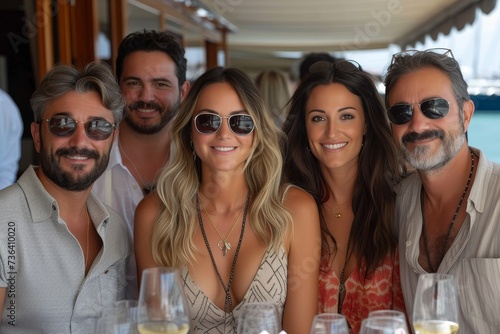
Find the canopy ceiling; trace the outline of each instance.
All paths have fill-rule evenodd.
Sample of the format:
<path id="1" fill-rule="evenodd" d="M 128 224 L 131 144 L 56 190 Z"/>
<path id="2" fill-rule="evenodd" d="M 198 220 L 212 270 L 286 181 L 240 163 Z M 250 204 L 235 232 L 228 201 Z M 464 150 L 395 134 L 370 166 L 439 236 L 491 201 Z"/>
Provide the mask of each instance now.
<path id="1" fill-rule="evenodd" d="M 449 33 L 453 25 L 459 29 L 474 21 L 476 8 L 481 8 L 483 12 L 488 13 L 495 7 L 496 0 L 192 0 L 191 2 L 200 4 L 225 18 L 238 29 L 228 37 L 230 51 L 243 51 L 255 53 L 268 53 L 274 51 L 328 51 L 384 48 L 391 44 L 397 44 L 404 48 L 423 40 L 428 33 L 435 38 L 439 32 Z"/>

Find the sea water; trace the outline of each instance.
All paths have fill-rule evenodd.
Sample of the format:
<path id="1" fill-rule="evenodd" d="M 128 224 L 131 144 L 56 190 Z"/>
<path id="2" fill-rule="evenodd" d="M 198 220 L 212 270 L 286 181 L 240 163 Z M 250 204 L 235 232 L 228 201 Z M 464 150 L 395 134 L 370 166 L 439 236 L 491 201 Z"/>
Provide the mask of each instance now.
<path id="1" fill-rule="evenodd" d="M 488 159 L 497 163 L 500 163 L 500 110 L 476 110 L 469 126 L 468 133 L 469 145 L 479 149 L 485 154 Z"/>

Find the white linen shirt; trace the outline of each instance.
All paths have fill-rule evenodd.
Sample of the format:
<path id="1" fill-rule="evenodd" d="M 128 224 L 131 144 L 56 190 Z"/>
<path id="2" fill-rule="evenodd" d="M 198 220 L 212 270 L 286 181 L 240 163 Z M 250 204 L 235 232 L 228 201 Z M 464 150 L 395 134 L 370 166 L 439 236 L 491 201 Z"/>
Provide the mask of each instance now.
<path id="1" fill-rule="evenodd" d="M 58 203 L 45 189 L 36 175 L 34 167 L 30 166 L 14 185 L 0 191 L 0 287 L 6 287 L 6 294 L 0 326 L 0 334 L 33 334 L 37 333 L 56 334 L 85 334 L 94 333 L 96 324 L 103 308 L 112 306 L 114 302 L 125 298 L 125 269 L 130 248 L 127 238 L 126 226 L 120 217 L 105 206 L 92 193 L 88 198 L 87 205 L 91 218 L 102 241 L 102 247 L 91 266 L 89 272 L 85 276 L 85 261 L 82 248 L 59 215 Z"/>
<path id="2" fill-rule="evenodd" d="M 92 190 L 101 200 L 119 214 L 127 223 L 129 240 L 133 250 L 134 219 L 135 209 L 139 203 L 144 197 L 141 187 L 124 164 L 120 153 L 117 138 L 114 142 L 110 154 L 110 159 L 106 170 L 99 179 L 95 181 Z M 127 268 L 127 299 L 138 299 L 137 273 L 135 257 L 132 251 Z"/>
<path id="3" fill-rule="evenodd" d="M 454 275 L 457 284 L 459 304 L 459 333 L 500 334 L 500 165 L 487 160 L 484 154 L 479 150 L 471 148 L 480 157 L 474 181 L 466 204 L 467 215 L 461 228 L 442 261 L 437 272 Z M 419 250 L 419 241 L 422 229 L 422 217 L 420 197 L 421 187 L 421 181 L 417 172 L 401 182 L 398 190 L 397 207 L 397 221 L 399 226 L 400 269 L 402 286 L 407 312 L 411 320 L 415 293 L 419 275 L 427 272 L 418 264 Z"/>

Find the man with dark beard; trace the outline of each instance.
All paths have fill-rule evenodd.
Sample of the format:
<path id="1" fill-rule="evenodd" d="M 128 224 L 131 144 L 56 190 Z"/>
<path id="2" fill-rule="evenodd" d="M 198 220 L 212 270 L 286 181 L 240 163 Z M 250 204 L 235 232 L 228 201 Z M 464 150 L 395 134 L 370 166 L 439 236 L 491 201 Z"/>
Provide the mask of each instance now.
<path id="1" fill-rule="evenodd" d="M 185 51 L 181 45 L 174 37 L 163 32 L 149 31 L 144 30 L 127 35 L 119 46 L 116 62 L 116 76 L 126 102 L 124 118 L 120 125 L 119 135 L 113 146 L 107 171 L 98 179 L 93 188 L 94 193 L 121 215 L 128 225 L 130 240 L 133 241 L 134 211 L 139 202 L 154 186 L 157 174 L 170 158 L 170 134 L 171 120 L 176 116 L 181 102 L 190 87 L 186 77 L 187 61 L 184 56 Z M 138 292 L 135 259 L 131 256 L 127 271 L 127 298 L 136 300 Z"/>
<path id="2" fill-rule="evenodd" d="M 453 274 L 457 287 L 459 303 L 458 312 L 458 323 L 461 333 L 499 333 L 500 269 L 500 165 L 490 162 L 481 151 L 468 145 L 466 133 L 474 112 L 474 105 L 470 98 L 458 63 L 453 57 L 451 50 L 443 49 L 434 49 L 425 51 L 409 51 L 394 55 L 385 80 L 386 88 L 385 100 L 389 119 L 392 124 L 393 137 L 403 156 L 416 172 L 403 180 L 398 189 L 397 216 L 400 231 L 399 236 L 401 280 L 407 311 L 411 316 L 419 275 L 427 273 Z M 451 333 L 453 327 L 448 324 L 413 324 L 416 330 L 422 332 L 435 332 L 438 328 Z"/>
<path id="3" fill-rule="evenodd" d="M 93 333 L 103 308 L 112 306 L 114 302 L 125 297 L 125 270 L 130 248 L 127 237 L 127 229 L 122 219 L 90 192 L 92 184 L 106 169 L 112 144 L 115 138 L 117 125 L 122 117 L 124 101 L 110 67 L 103 64 L 91 63 L 81 72 L 70 66 L 58 65 L 48 72 L 33 95 L 31 101 L 35 121 L 30 125 L 35 147 L 40 156 L 39 167 L 30 166 L 14 185 L 0 191 L 0 308 L 2 315 L 0 326 L 0 333 Z"/>

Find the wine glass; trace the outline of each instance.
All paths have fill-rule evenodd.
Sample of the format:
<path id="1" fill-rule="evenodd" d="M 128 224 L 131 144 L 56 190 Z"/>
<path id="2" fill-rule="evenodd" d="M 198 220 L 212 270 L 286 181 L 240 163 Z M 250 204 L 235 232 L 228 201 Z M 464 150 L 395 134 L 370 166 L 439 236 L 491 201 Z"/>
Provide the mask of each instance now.
<path id="1" fill-rule="evenodd" d="M 311 330 L 311 334 L 349 334 L 349 331 L 346 318 L 343 315 L 335 313 L 324 313 L 320 314 L 317 314 L 314 318 Z"/>
<path id="2" fill-rule="evenodd" d="M 369 318 L 372 317 L 394 317 L 404 320 L 402 321 L 406 321 L 406 317 L 404 313 L 400 311 L 396 310 L 374 310 L 376 311 L 371 311 L 368 316 Z"/>
<path id="3" fill-rule="evenodd" d="M 388 316 L 376 315 L 367 318 L 363 320 L 361 325 L 360 334 L 407 334 L 409 333 L 406 322 L 406 319 L 395 316 Z"/>
<path id="4" fill-rule="evenodd" d="M 166 333 L 173 334 L 186 334 L 189 329 L 189 310 L 183 292 L 181 283 L 178 272 L 175 269 L 158 267 L 145 269 L 142 274 L 142 278 L 138 304 L 137 320 L 139 334 L 145 334 Z"/>
<path id="5" fill-rule="evenodd" d="M 271 303 L 258 302 L 254 303 L 249 303 L 243 306 L 238 312 L 238 319 L 237 334 L 259 334 L 264 331 L 270 334 L 278 334 L 281 329 L 279 317 L 277 309 L 275 305 Z"/>
<path id="6" fill-rule="evenodd" d="M 117 302 L 112 306 L 103 309 L 101 317 L 97 323 L 96 334 L 138 334 L 137 327 L 137 319 L 136 315 L 137 305 L 137 301 L 133 300 L 122 300 Z"/>
<path id="7" fill-rule="evenodd" d="M 413 313 L 413 326 L 416 334 L 425 334 L 429 333 L 444 334 L 455 334 L 458 330 L 458 301 L 456 287 L 454 277 L 450 275 L 434 273 L 435 274 L 424 274 L 419 276 L 415 297 Z"/>

